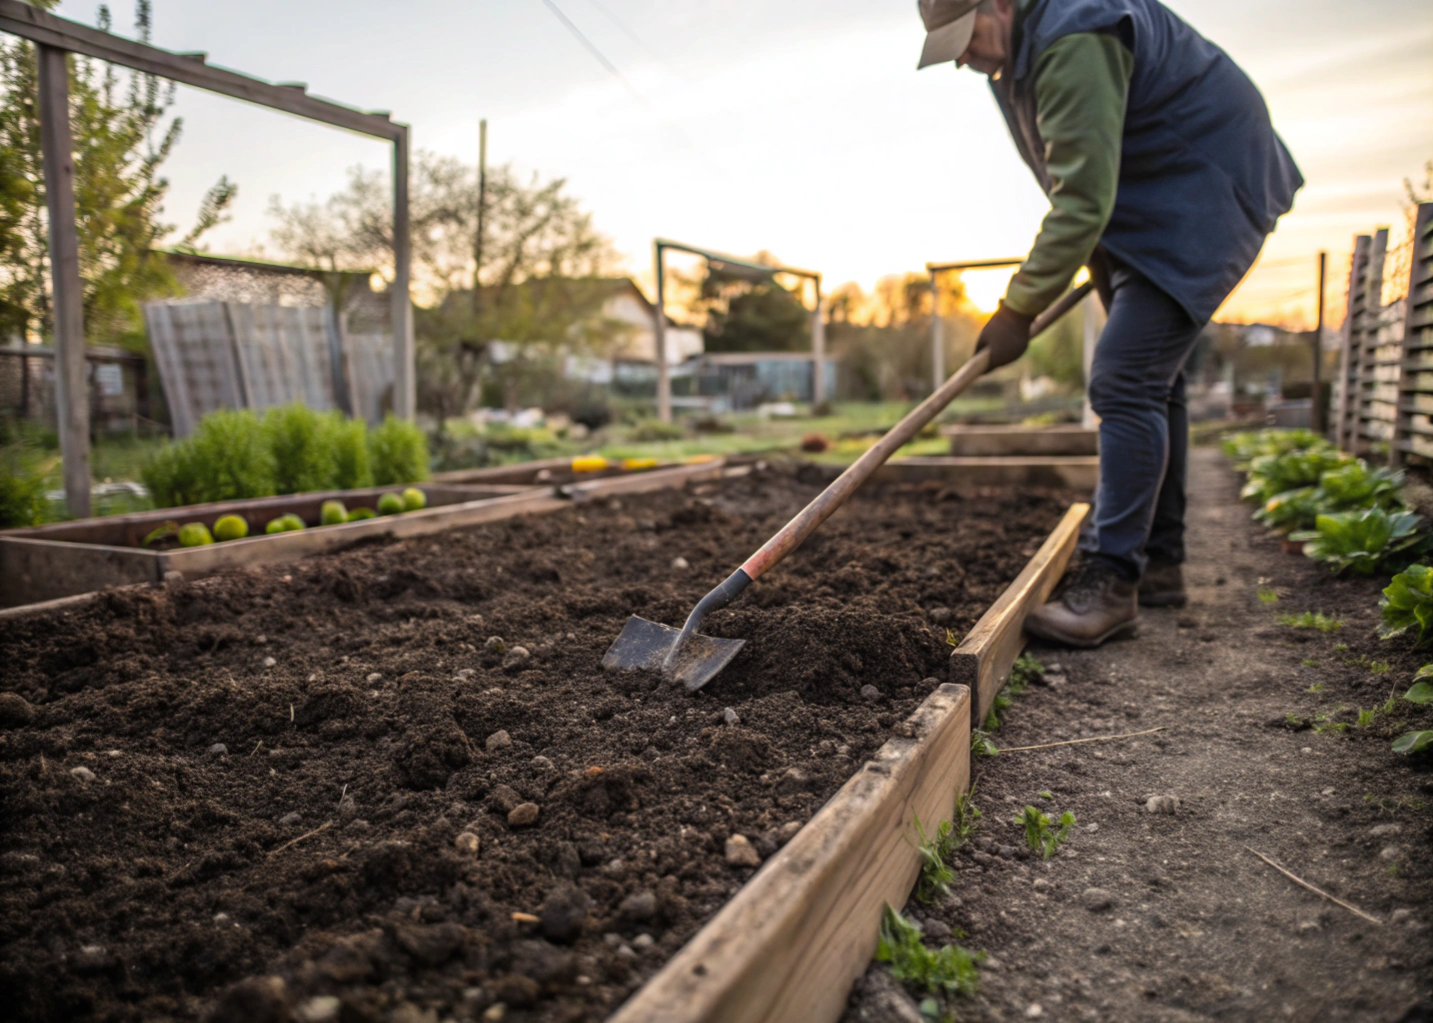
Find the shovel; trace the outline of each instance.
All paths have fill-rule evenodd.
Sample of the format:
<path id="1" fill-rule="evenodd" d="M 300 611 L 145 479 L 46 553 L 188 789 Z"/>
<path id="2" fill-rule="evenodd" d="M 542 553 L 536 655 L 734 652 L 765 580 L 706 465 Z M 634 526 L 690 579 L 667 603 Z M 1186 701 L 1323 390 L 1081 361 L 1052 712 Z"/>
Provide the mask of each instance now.
<path id="1" fill-rule="evenodd" d="M 668 678 L 682 682 L 689 692 L 702 688 L 736 656 L 746 640 L 706 636 L 697 631 L 707 615 L 730 604 L 748 585 L 791 553 L 847 500 L 892 454 L 912 439 L 956 397 L 987 371 L 990 353 L 982 350 L 879 440 L 723 582 L 701 599 L 680 630 L 632 615 L 601 662 L 605 670 L 660 670 Z M 1089 282 L 1067 293 L 1031 324 L 1031 339 L 1035 338 L 1087 296 L 1093 287 Z"/>

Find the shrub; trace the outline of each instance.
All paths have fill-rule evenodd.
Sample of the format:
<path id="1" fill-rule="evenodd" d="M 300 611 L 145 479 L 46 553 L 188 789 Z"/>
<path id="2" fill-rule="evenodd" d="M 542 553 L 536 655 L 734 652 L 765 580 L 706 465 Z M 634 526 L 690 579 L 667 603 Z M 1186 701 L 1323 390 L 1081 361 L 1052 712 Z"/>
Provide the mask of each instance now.
<path id="1" fill-rule="evenodd" d="M 46 509 L 45 480 L 49 465 L 43 463 L 26 444 L 17 442 L 0 447 L 0 528 L 13 528 L 33 525 L 41 521 Z"/>
<path id="2" fill-rule="evenodd" d="M 379 427 L 369 433 L 368 440 L 373 482 L 377 486 L 388 486 L 423 481 L 429 477 L 429 459 L 426 437 L 419 427 L 390 413 Z"/>
<path id="3" fill-rule="evenodd" d="M 369 448 L 367 424 L 361 419 L 349 419 L 335 411 L 328 415 L 329 445 L 332 458 L 331 474 L 327 486 L 337 489 L 355 489 L 374 486 Z"/>
<path id="4" fill-rule="evenodd" d="M 204 417 L 191 437 L 162 448 L 147 460 L 141 470 L 141 476 L 157 507 L 172 507 L 189 504 L 266 496 L 276 494 L 275 464 L 260 422 L 252 412 L 245 410 L 218 410 Z"/>
<path id="5" fill-rule="evenodd" d="M 1380 603 L 1383 621 L 1379 628 L 1380 635 L 1386 639 L 1396 637 L 1416 629 L 1416 647 L 1425 647 L 1431 639 L 1430 632 L 1433 628 L 1433 569 L 1425 565 L 1413 565 L 1404 572 L 1394 576 L 1389 586 L 1382 591 L 1384 595 Z"/>
<path id="6" fill-rule="evenodd" d="M 275 467 L 275 486 L 279 493 L 298 493 L 322 490 L 330 487 L 335 474 L 334 425 L 332 418 L 299 403 L 269 408 L 262 419 L 265 438 L 273 455 Z"/>
<path id="7" fill-rule="evenodd" d="M 1237 434 L 1226 438 L 1222 444 L 1223 452 L 1241 469 L 1245 469 L 1254 458 L 1265 455 L 1278 455 L 1299 451 L 1331 449 L 1332 445 L 1310 430 L 1298 429 L 1294 430 L 1267 430 Z"/>
<path id="8" fill-rule="evenodd" d="M 658 442 L 679 440 L 683 438 L 684 432 L 682 426 L 676 423 L 667 423 L 657 419 L 645 419 L 635 425 L 630 435 L 630 440 L 634 442 Z"/>
<path id="9" fill-rule="evenodd" d="M 1290 539 L 1305 542 L 1304 552 L 1309 558 L 1327 563 L 1336 572 L 1351 570 L 1360 575 L 1372 575 L 1382 566 L 1419 542 L 1421 538 L 1418 529 L 1422 519 L 1413 512 L 1388 512 L 1376 506 L 1360 511 L 1317 515 L 1315 530 L 1290 534 Z"/>

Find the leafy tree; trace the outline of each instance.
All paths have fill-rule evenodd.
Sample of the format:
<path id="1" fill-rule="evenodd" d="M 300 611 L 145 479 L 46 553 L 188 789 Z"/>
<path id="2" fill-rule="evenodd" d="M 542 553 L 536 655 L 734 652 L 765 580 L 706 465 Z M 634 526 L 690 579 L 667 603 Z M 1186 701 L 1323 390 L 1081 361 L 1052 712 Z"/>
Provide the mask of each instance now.
<path id="1" fill-rule="evenodd" d="M 597 351 L 620 335 L 619 327 L 600 317 L 611 287 L 600 279 L 617 265 L 614 250 L 561 179 L 522 178 L 510 165 L 488 170 L 481 253 L 476 243 L 479 201 L 476 170 L 453 158 L 421 151 L 415 155 L 410 178 L 410 212 L 415 296 L 426 305 L 414 319 L 419 348 L 420 404 L 442 417 L 464 412 L 478 399 L 481 381 L 491 379 L 510 402 L 531 384 L 530 378 L 553 372 L 558 347 Z M 346 187 L 322 202 L 288 205 L 275 196 L 269 210 L 277 222 L 272 239 L 290 258 L 327 270 L 375 270 L 392 278 L 392 223 L 389 178 L 383 171 L 352 167 Z M 494 339 L 521 346 L 525 356 L 496 366 L 489 355 Z"/>
<path id="2" fill-rule="evenodd" d="M 775 280 L 753 281 L 746 275 L 728 273 L 717 267 L 709 267 L 701 286 L 697 307 L 707 317 L 704 329 L 705 346 L 708 351 L 743 352 L 776 351 L 805 351 L 810 349 L 810 313 L 802 304 L 798 292 L 787 289 Z M 754 259 L 758 264 L 774 266 L 780 263 L 768 253 L 762 252 Z"/>
<path id="3" fill-rule="evenodd" d="M 160 220 L 169 184 L 159 171 L 181 137 L 182 119 L 169 117 L 176 86 L 154 75 L 122 71 L 107 63 L 71 55 L 69 108 L 74 150 L 76 205 L 85 324 L 89 338 L 143 346 L 141 306 L 146 299 L 178 291 L 163 258 L 152 250 L 175 229 Z M 52 333 L 48 231 L 38 109 L 36 53 L 29 41 L 0 36 L 0 339 Z M 227 178 L 221 178 L 205 199 L 198 222 L 182 239 L 190 247 L 223 219 L 238 190 Z M 139 0 L 136 10 L 136 35 L 147 43 L 151 32 L 151 0 Z M 99 7 L 98 26 L 108 32 L 112 20 L 107 6 Z M 35 6 L 50 9 L 58 0 L 33 0 Z"/>

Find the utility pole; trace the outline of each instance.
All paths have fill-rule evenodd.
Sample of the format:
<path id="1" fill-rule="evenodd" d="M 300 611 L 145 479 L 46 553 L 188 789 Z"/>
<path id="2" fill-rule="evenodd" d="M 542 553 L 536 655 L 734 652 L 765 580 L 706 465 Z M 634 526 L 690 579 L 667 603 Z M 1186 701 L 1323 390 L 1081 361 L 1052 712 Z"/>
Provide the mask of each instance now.
<path id="1" fill-rule="evenodd" d="M 475 268 L 473 285 L 472 306 L 475 315 L 481 311 L 481 286 L 480 275 L 484 253 L 486 197 L 487 120 L 481 118 L 479 128 L 478 199 L 476 235 L 474 248 Z"/>
<path id="2" fill-rule="evenodd" d="M 672 419 L 670 384 L 666 352 L 665 325 L 665 288 L 663 252 L 665 245 L 659 240 L 654 243 L 654 260 L 656 291 L 654 322 L 655 355 L 657 374 L 657 415 L 661 422 L 670 423 Z"/>
<path id="3" fill-rule="evenodd" d="M 932 393 L 940 388 L 945 379 L 945 351 L 940 306 L 939 271 L 930 270 L 930 287 L 932 302 L 931 340 L 932 352 Z"/>
<path id="4" fill-rule="evenodd" d="M 818 274 L 814 279 L 815 303 L 812 318 L 812 347 L 813 361 L 812 400 L 813 408 L 820 406 L 826 401 L 824 370 L 825 358 L 825 325 L 821 279 Z"/>
<path id="5" fill-rule="evenodd" d="M 1327 260 L 1327 251 L 1320 251 L 1318 257 L 1317 309 L 1316 326 L 1311 345 L 1313 362 L 1312 377 L 1311 429 L 1316 433 L 1322 435 L 1325 428 L 1325 418 L 1322 399 L 1322 339 L 1325 323 L 1325 299 Z"/>

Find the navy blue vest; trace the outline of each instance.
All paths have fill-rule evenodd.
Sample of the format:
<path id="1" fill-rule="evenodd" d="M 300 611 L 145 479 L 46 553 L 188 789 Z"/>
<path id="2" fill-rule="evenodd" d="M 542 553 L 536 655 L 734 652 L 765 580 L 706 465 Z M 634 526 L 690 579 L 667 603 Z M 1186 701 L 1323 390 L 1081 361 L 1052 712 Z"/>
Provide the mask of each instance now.
<path id="1" fill-rule="evenodd" d="M 1250 268 L 1277 218 L 1288 211 L 1303 179 L 1271 123 L 1266 104 L 1254 84 L 1231 59 L 1156 0 L 1031 0 L 1017 18 L 1012 40 L 1012 58 L 992 88 L 1020 152 L 1048 194 L 1050 184 L 1036 122 L 1034 72 L 1040 56 L 1055 40 L 1074 33 L 1101 32 L 1116 35 L 1133 53 L 1134 64 L 1125 117 L 1117 200 L 1101 243 L 1106 250 L 1145 275 L 1183 306 L 1198 323 L 1205 323 Z"/>

